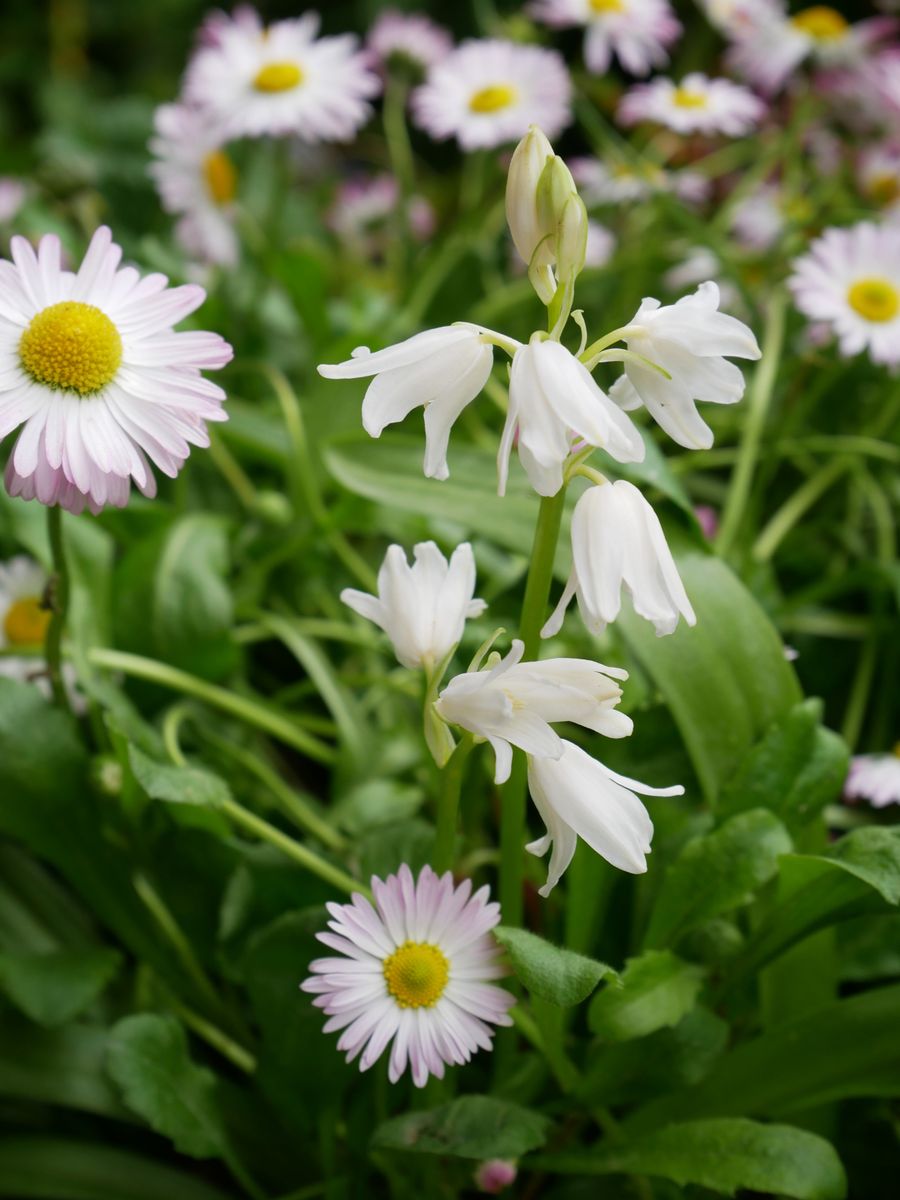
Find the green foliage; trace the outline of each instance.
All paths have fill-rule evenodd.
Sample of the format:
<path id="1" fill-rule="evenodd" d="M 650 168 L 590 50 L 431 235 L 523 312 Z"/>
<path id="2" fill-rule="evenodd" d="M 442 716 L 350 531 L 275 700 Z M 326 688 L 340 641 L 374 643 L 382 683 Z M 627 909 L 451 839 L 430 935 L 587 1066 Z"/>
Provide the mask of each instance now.
<path id="1" fill-rule="evenodd" d="M 602 1038 L 612 1042 L 641 1038 L 664 1027 L 677 1025 L 693 1007 L 702 982 L 702 971 L 668 952 L 651 950 L 627 962 L 620 981 L 609 984 L 591 1002 L 588 1019 L 591 1030 Z"/>
<path id="2" fill-rule="evenodd" d="M 552 1004 L 563 1007 L 579 1004 L 590 996 L 601 980 L 615 974 L 611 967 L 564 948 L 555 946 L 526 930 L 501 926 L 494 929 L 494 935 L 507 952 L 515 974 L 531 994 Z"/>
<path id="3" fill-rule="evenodd" d="M 517 1104 L 488 1096 L 464 1096 L 426 1112 L 414 1112 L 387 1122 L 376 1130 L 372 1139 L 372 1147 L 421 1154 L 442 1155 L 479 1160 L 490 1158 L 516 1158 L 543 1145 L 550 1125 L 546 1118 Z"/>
<path id="4" fill-rule="evenodd" d="M 43 954 L 0 954 L 0 987 L 14 1004 L 27 1016 L 39 1024 L 50 1027 L 61 1025 L 82 1013 L 112 980 L 121 964 L 121 956 L 114 950 L 98 948 L 57 951 Z"/>

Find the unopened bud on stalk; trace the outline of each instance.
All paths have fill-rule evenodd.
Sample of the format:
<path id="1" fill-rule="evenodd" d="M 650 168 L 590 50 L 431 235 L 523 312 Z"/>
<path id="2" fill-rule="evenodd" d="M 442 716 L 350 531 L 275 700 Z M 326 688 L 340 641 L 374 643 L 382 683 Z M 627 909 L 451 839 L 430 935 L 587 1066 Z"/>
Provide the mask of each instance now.
<path id="1" fill-rule="evenodd" d="M 546 167 L 555 158 L 552 145 L 542 131 L 533 124 L 515 150 L 509 168 L 506 193 L 506 211 L 509 228 L 518 253 L 528 267 L 531 281 L 543 303 L 548 303 L 556 290 L 552 267 L 555 260 L 555 223 L 543 225 L 538 208 L 538 187 Z"/>
<path id="2" fill-rule="evenodd" d="M 565 203 L 559 223 L 557 241 L 557 270 L 560 282 L 572 281 L 583 269 L 586 257 L 588 230 L 588 217 L 584 203 L 576 193 Z"/>

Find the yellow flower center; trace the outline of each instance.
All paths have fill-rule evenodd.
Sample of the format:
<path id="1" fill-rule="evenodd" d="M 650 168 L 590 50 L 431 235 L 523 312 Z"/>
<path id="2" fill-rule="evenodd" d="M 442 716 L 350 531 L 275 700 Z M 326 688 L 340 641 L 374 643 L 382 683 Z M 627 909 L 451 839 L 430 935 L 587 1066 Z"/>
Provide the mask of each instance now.
<path id="1" fill-rule="evenodd" d="M 880 323 L 892 320 L 900 310 L 900 291 L 886 279 L 875 277 L 860 279 L 850 287 L 847 296 L 848 302 L 853 309 L 867 320 Z"/>
<path id="2" fill-rule="evenodd" d="M 3 627 L 6 642 L 12 646 L 31 646 L 41 644 L 44 640 L 51 615 L 49 611 L 42 607 L 41 597 L 24 597 L 12 602 L 4 618 Z"/>
<path id="3" fill-rule="evenodd" d="M 708 98 L 705 93 L 690 90 L 690 89 L 680 87 L 675 90 L 673 97 L 673 103 L 678 107 L 692 109 L 706 108 L 708 102 Z"/>
<path id="4" fill-rule="evenodd" d="M 872 177 L 867 183 L 866 190 L 869 196 L 876 204 L 886 206 L 891 204 L 900 197 L 900 180 L 896 174 L 884 172 Z"/>
<path id="5" fill-rule="evenodd" d="M 816 5 L 801 11 L 791 18 L 791 23 L 798 29 L 818 41 L 835 41 L 841 39 L 847 32 L 849 25 L 841 13 L 828 6 Z"/>
<path id="6" fill-rule="evenodd" d="M 117 328 L 107 315 L 95 306 L 77 301 L 64 301 L 45 308 L 34 317 L 19 341 L 19 356 L 23 368 L 33 379 L 52 388 L 87 395 L 100 391 L 114 378 L 122 359 L 122 342 Z"/>
<path id="7" fill-rule="evenodd" d="M 291 90 L 300 85 L 304 79 L 304 72 L 297 63 L 282 61 L 268 63 L 260 69 L 253 81 L 254 88 L 258 91 L 268 93 L 274 93 Z"/>
<path id="8" fill-rule="evenodd" d="M 236 172 L 233 164 L 229 157 L 221 150 L 215 150 L 206 155 L 203 161 L 202 168 L 205 181 L 208 191 L 215 203 L 223 206 L 233 200 L 236 192 Z"/>
<path id="9" fill-rule="evenodd" d="M 599 14 L 614 12 L 621 12 L 625 11 L 625 5 L 624 0 L 589 0 L 589 6 L 594 13 Z"/>
<path id="10" fill-rule="evenodd" d="M 449 978 L 449 963 L 442 951 L 436 945 L 407 941 L 383 962 L 383 971 L 388 990 L 402 1008 L 432 1007 L 439 999 L 443 993 Z"/>
<path id="11" fill-rule="evenodd" d="M 791 221 L 798 223 L 802 223 L 811 220 L 814 214 L 814 210 L 810 202 L 804 197 L 793 197 L 783 205 L 783 211 L 786 218 Z"/>
<path id="12" fill-rule="evenodd" d="M 495 112 L 514 104 L 518 97 L 518 89 L 508 84 L 498 84 L 488 86 L 478 91 L 471 97 L 469 105 L 471 111 L 476 113 L 483 114 Z"/>

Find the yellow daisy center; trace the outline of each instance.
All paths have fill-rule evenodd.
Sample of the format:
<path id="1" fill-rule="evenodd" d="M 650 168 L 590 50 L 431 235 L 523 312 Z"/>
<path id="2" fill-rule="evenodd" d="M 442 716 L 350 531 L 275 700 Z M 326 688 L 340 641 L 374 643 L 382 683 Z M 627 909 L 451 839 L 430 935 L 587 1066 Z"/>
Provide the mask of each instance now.
<path id="1" fill-rule="evenodd" d="M 304 79 L 304 72 L 298 64 L 286 61 L 279 61 L 266 64 L 259 70 L 253 81 L 253 86 L 258 92 L 273 93 L 291 90 L 300 85 Z"/>
<path id="2" fill-rule="evenodd" d="M 884 172 L 875 175 L 868 181 L 866 189 L 869 196 L 876 203 L 884 206 L 891 204 L 900 197 L 900 180 L 895 173 Z"/>
<path id="3" fill-rule="evenodd" d="M 818 41 L 835 41 L 841 39 L 847 32 L 849 24 L 842 14 L 829 6 L 817 5 L 801 11 L 791 18 L 791 23 L 798 29 Z"/>
<path id="4" fill-rule="evenodd" d="M 6 641 L 10 646 L 31 646 L 41 644 L 44 640 L 51 615 L 49 611 L 42 607 L 41 597 L 24 597 L 14 601 L 6 612 L 3 623 L 3 628 Z"/>
<path id="5" fill-rule="evenodd" d="M 233 200 L 236 192 L 236 171 L 230 158 L 222 150 L 215 150 L 206 155 L 203 161 L 202 167 L 204 179 L 209 193 L 216 204 L 224 205 Z"/>
<path id="6" fill-rule="evenodd" d="M 900 310 L 900 291 L 886 279 L 875 277 L 860 279 L 850 287 L 847 296 L 848 303 L 854 310 L 868 321 L 881 323 L 892 320 Z"/>
<path id="7" fill-rule="evenodd" d="M 706 108 L 708 102 L 707 94 L 686 88 L 678 87 L 673 94 L 673 103 L 678 107 L 690 109 Z"/>
<path id="8" fill-rule="evenodd" d="M 122 341 L 117 328 L 107 315 L 95 306 L 77 301 L 64 301 L 45 308 L 34 317 L 19 341 L 19 356 L 23 368 L 33 379 L 52 388 L 87 395 L 100 391 L 113 379 L 122 361 Z"/>
<path id="9" fill-rule="evenodd" d="M 589 0 L 589 6 L 594 13 L 599 14 L 621 12 L 625 10 L 624 0 Z"/>
<path id="10" fill-rule="evenodd" d="M 388 990 L 402 1008 L 432 1007 L 440 998 L 444 991 L 449 977 L 449 963 L 440 948 L 432 944 L 407 941 L 383 962 L 383 971 Z"/>
<path id="11" fill-rule="evenodd" d="M 469 103 L 470 111 L 481 114 L 487 114 L 501 110 L 514 104 L 518 98 L 518 90 L 510 84 L 494 84 L 481 89 L 472 95 Z"/>

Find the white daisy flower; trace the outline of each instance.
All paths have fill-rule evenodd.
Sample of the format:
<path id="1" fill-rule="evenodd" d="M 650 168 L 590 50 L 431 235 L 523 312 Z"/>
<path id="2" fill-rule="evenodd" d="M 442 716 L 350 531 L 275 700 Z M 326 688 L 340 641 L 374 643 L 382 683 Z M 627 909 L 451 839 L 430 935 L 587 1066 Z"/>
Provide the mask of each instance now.
<path id="1" fill-rule="evenodd" d="M 27 193 L 26 185 L 20 180 L 13 177 L 0 177 L 0 224 L 8 224 L 15 218 L 24 203 Z"/>
<path id="2" fill-rule="evenodd" d="M 759 14 L 767 12 L 777 15 L 783 12 L 782 0 L 697 0 L 698 5 L 703 11 L 712 25 L 727 37 L 734 38 L 751 29 L 755 20 L 759 20 Z"/>
<path id="3" fill-rule="evenodd" d="M 580 497 L 573 512 L 571 532 L 573 567 L 558 605 L 541 632 L 544 638 L 558 633 L 571 599 L 576 596 L 580 613 L 588 632 L 599 635 L 619 615 L 622 591 L 630 593 L 635 611 L 654 625 L 658 637 L 673 633 L 682 615 L 689 626 L 697 622 L 656 513 L 634 485 L 622 480 L 588 488 Z"/>
<path id="4" fill-rule="evenodd" d="M 155 495 L 155 481 L 147 458 L 168 476 L 176 476 L 193 446 L 210 444 L 205 422 L 225 420 L 222 389 L 201 376 L 201 369 L 218 370 L 232 359 L 232 349 L 217 333 L 174 331 L 173 326 L 200 306 L 206 297 L 203 289 L 193 285 L 170 288 L 160 273 L 141 278 L 135 267 L 119 268 L 121 249 L 112 242 L 109 228 L 97 229 L 77 274 L 62 269 L 60 241 L 54 234 L 41 238 L 37 254 L 23 237 L 12 238 L 12 262 L 0 262 L 0 438 L 22 427 L 7 464 L 6 483 L 10 493 L 79 511 L 87 504 L 95 513 L 107 504 L 122 506 L 127 502 L 131 479 L 146 496 Z"/>
<path id="5" fill-rule="evenodd" d="M 366 38 L 366 46 L 378 61 L 381 67 L 387 69 L 394 63 L 404 66 L 411 66 L 419 72 L 424 72 L 448 56 L 453 48 L 453 39 L 450 33 L 422 13 L 407 13 L 394 9 L 387 9 L 379 13 Z"/>
<path id="6" fill-rule="evenodd" d="M 176 236 L 187 253 L 200 261 L 232 266 L 238 260 L 238 240 L 233 226 L 234 206 L 237 179 L 235 167 L 225 151 L 221 134 L 201 111 L 181 104 L 168 104 L 159 107 L 154 114 L 155 137 L 150 141 L 150 149 L 156 159 L 148 168 L 158 187 L 163 209 L 180 217 L 176 227 Z"/>
<path id="7" fill-rule="evenodd" d="M 552 846 L 547 882 L 538 892 L 547 897 L 572 861 L 579 836 L 597 853 L 617 869 L 637 874 L 647 871 L 646 855 L 650 852 L 653 827 L 649 814 L 635 793 L 656 796 L 675 796 L 684 794 L 684 787 L 653 788 L 613 772 L 570 741 L 563 741 L 563 753 L 557 758 L 529 758 L 528 779 L 531 796 L 546 827 L 545 835 L 525 847 L 531 853 L 542 857 Z"/>
<path id="8" fill-rule="evenodd" d="M 0 649 L 7 652 L 0 656 L 0 676 L 35 685 L 48 700 L 53 696 L 44 656 L 34 654 L 34 649 L 43 647 L 52 613 L 43 603 L 48 580 L 47 574 L 37 562 L 21 554 L 0 565 Z M 79 715 L 86 710 L 86 701 L 77 688 L 77 675 L 73 665 L 67 661 L 62 667 L 63 681 L 72 710 Z M 14 652 L 20 649 L 24 652 L 20 657 Z"/>
<path id="9" fill-rule="evenodd" d="M 366 255 L 377 255 L 383 248 L 385 225 L 394 216 L 401 201 L 400 187 L 395 175 L 379 174 L 369 177 L 356 177 L 343 181 L 339 187 L 333 203 L 326 216 L 327 225 L 349 246 Z M 434 232 L 436 221 L 434 210 L 423 196 L 411 196 L 406 205 L 406 224 L 410 234 L 417 241 L 426 241 Z"/>
<path id="10" fill-rule="evenodd" d="M 730 404 L 741 400 L 746 383 L 742 372 L 725 356 L 756 360 L 761 353 L 752 331 L 739 319 L 718 311 L 720 296 L 718 285 L 707 280 L 693 293 L 666 307 L 654 299 L 646 297 L 622 336 L 629 350 L 639 357 L 625 360 L 625 373 L 610 390 L 610 396 L 627 412 L 643 404 L 656 422 L 679 444 L 690 449 L 708 449 L 713 443 L 713 433 L 696 410 L 696 401 Z M 649 364 L 662 368 L 664 374 Z"/>
<path id="11" fill-rule="evenodd" d="M 462 411 L 483 389 L 492 368 L 493 348 L 484 335 L 497 336 L 478 326 L 462 322 L 420 333 L 403 342 L 372 353 L 365 347 L 356 348 L 350 360 L 340 364 L 321 364 L 317 370 L 327 379 L 350 379 L 374 377 L 365 394 L 362 411 L 363 427 L 373 437 L 379 437 L 386 426 L 401 421 L 416 407 L 424 407 L 426 444 L 424 470 L 426 477 L 446 479 L 449 473 L 446 455 L 451 427 Z"/>
<path id="12" fill-rule="evenodd" d="M 514 356 L 510 375 L 508 411 L 498 453 L 499 495 L 505 495 L 511 450 L 514 444 L 532 487 L 542 496 L 554 496 L 562 488 L 564 467 L 575 439 L 604 449 L 619 462 L 641 462 L 645 454 L 645 446 L 639 431 L 625 414 L 600 388 L 584 365 L 560 343 L 536 333 L 528 345 L 519 347 Z"/>
<path id="13" fill-rule="evenodd" d="M 851 760 L 848 776 L 844 788 L 845 798 L 867 800 L 874 808 L 882 808 L 892 804 L 900 804 L 900 743 L 898 743 L 891 754 L 866 754 L 854 756 Z"/>
<path id="14" fill-rule="evenodd" d="M 562 57 L 555 51 L 507 40 L 468 40 L 430 70 L 424 84 L 412 93 L 412 112 L 418 126 L 439 141 L 454 136 L 463 150 L 495 147 L 521 139 L 531 125 L 536 125 L 551 139 L 571 123 L 571 81 Z"/>
<path id="15" fill-rule="evenodd" d="M 595 220 L 589 220 L 587 228 L 587 242 L 585 256 L 585 268 L 599 269 L 607 265 L 615 253 L 617 239 L 609 228 Z"/>
<path id="16" fill-rule="evenodd" d="M 889 214 L 900 213 L 900 142 L 889 141 L 867 146 L 860 155 L 857 164 L 856 175 L 858 186 L 865 197 Z"/>
<path id="17" fill-rule="evenodd" d="M 615 681 L 629 678 L 626 671 L 581 659 L 551 659 L 523 663 L 524 643 L 516 639 L 506 657 L 491 667 L 458 675 L 450 681 L 435 704 L 435 711 L 445 722 L 456 725 L 489 742 L 496 756 L 495 783 L 500 784 L 509 779 L 513 745 L 535 756 L 558 758 L 564 745 L 550 724 L 565 721 L 576 723 L 608 737 L 619 738 L 631 735 L 632 720 L 616 709 L 623 693 Z"/>
<path id="18" fill-rule="evenodd" d="M 372 112 L 368 100 L 379 92 L 379 79 L 367 66 L 366 56 L 357 50 L 357 39 L 351 35 L 317 38 L 320 21 L 317 13 L 308 12 L 298 19 L 278 21 L 266 27 L 252 10 L 242 10 L 240 19 L 218 21 L 214 36 L 196 52 L 187 70 L 184 91 L 186 101 L 204 110 L 228 138 L 296 134 L 307 142 L 351 140 Z"/>
<path id="19" fill-rule="evenodd" d="M 710 181 L 697 172 L 688 170 L 670 171 L 648 161 L 636 166 L 623 163 L 607 164 L 596 158 L 582 157 L 570 161 L 571 171 L 585 204 L 590 207 L 606 204 L 629 204 L 657 194 L 671 193 L 689 204 L 700 204 L 708 198 L 710 191 Z"/>
<path id="20" fill-rule="evenodd" d="M 744 135 L 754 130 L 766 112 L 764 103 L 747 89 L 722 78 L 711 79 L 700 72 L 687 74 L 679 84 L 668 78 L 658 77 L 648 83 L 635 85 L 622 98 L 617 113 L 618 118 L 623 124 L 631 125 L 646 121 L 660 124 L 681 134 L 701 133 L 706 135 L 723 134 L 734 137 Z"/>
<path id="21" fill-rule="evenodd" d="M 494 1026 L 510 1026 L 514 996 L 491 982 L 505 975 L 500 949 L 490 932 L 500 921 L 500 909 L 485 886 L 472 895 L 472 882 L 466 878 L 457 888 L 449 871 L 440 877 L 428 866 L 423 867 L 416 881 L 406 864 L 384 881 L 373 876 L 374 905 L 357 893 L 349 904 L 328 903 L 329 931 L 318 934 L 318 939 L 338 956 L 313 960 L 301 989 L 316 996 L 312 1003 L 328 1016 L 323 1032 L 343 1031 L 336 1045 L 351 1062 L 358 1057 L 361 1071 L 369 1069 L 391 1044 L 388 1077 L 395 1084 L 408 1068 L 416 1087 L 423 1088 L 429 1077 L 444 1078 L 445 1066 L 466 1064 L 478 1049 L 491 1050 Z"/>
<path id="22" fill-rule="evenodd" d="M 768 249 L 780 239 L 787 223 L 782 188 L 777 183 L 769 183 L 761 186 L 737 205 L 732 213 L 731 228 L 737 239 L 748 248 L 759 251 Z"/>
<path id="23" fill-rule="evenodd" d="M 826 322 L 833 328 L 843 357 L 852 357 L 867 349 L 874 362 L 888 364 L 900 363 L 900 226 L 891 223 L 880 227 L 868 221 L 846 228 L 829 228 L 813 242 L 808 252 L 794 261 L 788 284 L 798 309 L 814 322 Z"/>
<path id="24" fill-rule="evenodd" d="M 378 595 L 374 596 L 354 589 L 344 589 L 340 596 L 342 602 L 364 617 L 372 621 L 389 636 L 400 664 L 409 668 L 423 667 L 430 669 L 445 658 L 460 643 L 466 619 L 480 615 L 486 607 L 486 601 L 473 598 L 476 581 L 476 568 L 471 545 L 465 542 L 455 548 L 449 563 L 433 541 L 414 546 L 414 565 L 409 566 L 404 550 L 398 544 L 389 547 L 378 575 Z"/>
<path id="25" fill-rule="evenodd" d="M 590 72 L 601 75 L 608 72 L 614 54 L 623 68 L 632 74 L 642 76 L 648 74 L 651 68 L 664 66 L 668 61 L 667 49 L 678 37 L 682 29 L 667 0 L 536 0 L 529 8 L 535 19 L 555 28 L 586 26 L 584 58 Z"/>

